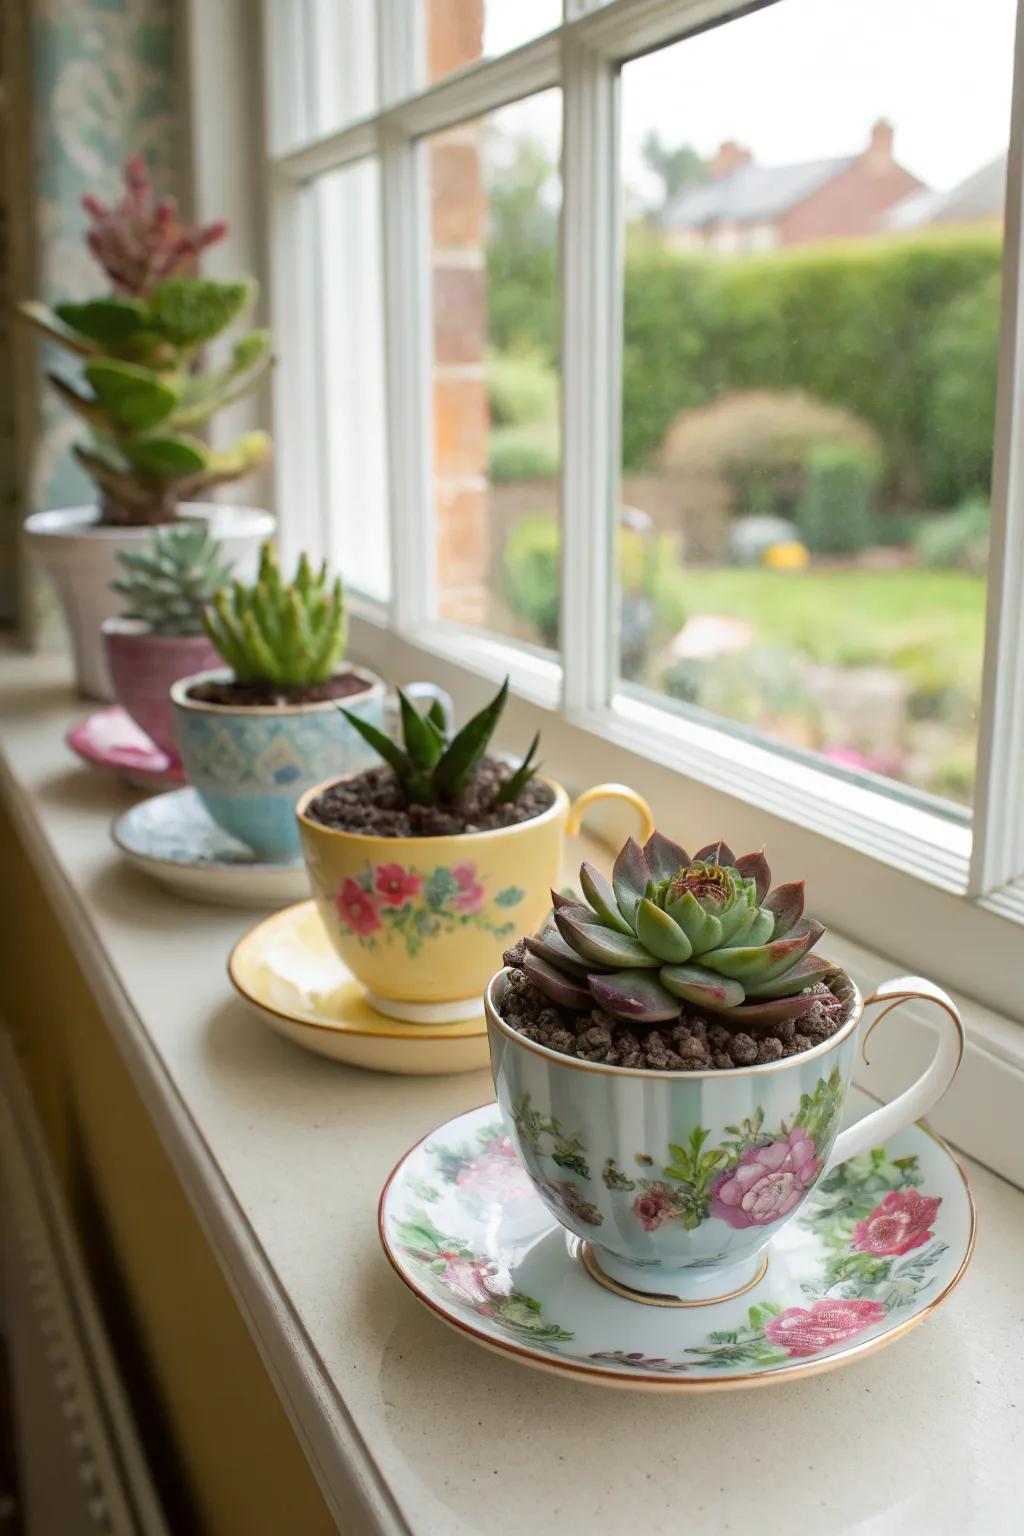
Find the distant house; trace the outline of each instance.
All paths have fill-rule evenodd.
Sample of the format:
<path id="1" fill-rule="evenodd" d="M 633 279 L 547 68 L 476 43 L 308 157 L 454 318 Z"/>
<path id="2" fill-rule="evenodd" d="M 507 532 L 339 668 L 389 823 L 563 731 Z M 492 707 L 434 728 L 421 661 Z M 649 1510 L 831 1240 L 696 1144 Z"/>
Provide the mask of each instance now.
<path id="1" fill-rule="evenodd" d="M 1005 155 L 1001 155 L 977 170 L 948 191 L 942 192 L 925 189 L 912 193 L 884 213 L 879 220 L 879 228 L 890 231 L 908 231 L 934 226 L 999 225 L 1003 219 L 1007 162 Z"/>
<path id="2" fill-rule="evenodd" d="M 712 163 L 710 182 L 681 191 L 666 207 L 662 222 L 666 241 L 676 249 L 730 255 L 876 233 L 880 216 L 910 195 L 925 190 L 922 183 L 893 159 L 893 126 L 883 119 L 874 124 L 866 148 L 857 154 L 780 166 L 765 166 L 755 163 L 750 152 L 731 140 L 722 144 Z"/>

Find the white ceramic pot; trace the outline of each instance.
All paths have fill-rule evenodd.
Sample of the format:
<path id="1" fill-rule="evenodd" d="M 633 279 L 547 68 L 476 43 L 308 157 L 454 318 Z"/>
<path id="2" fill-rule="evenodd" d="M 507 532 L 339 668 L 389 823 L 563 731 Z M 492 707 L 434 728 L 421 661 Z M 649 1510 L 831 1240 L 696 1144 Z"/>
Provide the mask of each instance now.
<path id="1" fill-rule="evenodd" d="M 124 603 L 109 587 L 122 570 L 116 557 L 117 550 L 142 548 L 151 540 L 152 527 L 103 527 L 98 524 L 99 512 L 93 505 L 34 513 L 25 523 L 30 551 L 56 588 L 70 634 L 74 658 L 77 691 L 89 697 L 109 699 L 113 696 L 101 631 L 103 621 L 118 614 Z M 181 507 L 182 518 L 203 518 L 209 522 L 211 534 L 221 542 L 225 560 L 233 564 L 233 574 L 245 580 L 255 575 L 259 545 L 275 531 L 276 519 L 262 509 L 210 503 L 194 503 Z"/>

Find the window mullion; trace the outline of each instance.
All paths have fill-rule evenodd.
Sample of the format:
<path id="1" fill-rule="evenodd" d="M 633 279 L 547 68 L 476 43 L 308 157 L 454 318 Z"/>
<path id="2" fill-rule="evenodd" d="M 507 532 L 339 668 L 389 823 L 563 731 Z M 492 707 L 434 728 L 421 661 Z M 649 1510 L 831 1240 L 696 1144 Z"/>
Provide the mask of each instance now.
<path id="1" fill-rule="evenodd" d="M 972 895 L 989 894 L 1024 875 L 1024 661 L 1024 337 L 1022 203 L 1024 196 L 1024 7 L 1018 14 L 1012 110 L 1006 186 L 1001 329 L 991 511 L 991 546 L 988 579 L 987 624 L 970 889 Z"/>
<path id="2" fill-rule="evenodd" d="M 619 330 L 621 239 L 618 211 L 617 78 L 612 67 L 567 31 L 563 36 L 562 72 L 563 112 L 561 259 L 562 348 L 562 550 L 561 639 L 564 668 L 564 705 L 569 712 L 588 712 L 610 701 L 615 652 L 613 614 L 613 522 L 619 496 Z"/>

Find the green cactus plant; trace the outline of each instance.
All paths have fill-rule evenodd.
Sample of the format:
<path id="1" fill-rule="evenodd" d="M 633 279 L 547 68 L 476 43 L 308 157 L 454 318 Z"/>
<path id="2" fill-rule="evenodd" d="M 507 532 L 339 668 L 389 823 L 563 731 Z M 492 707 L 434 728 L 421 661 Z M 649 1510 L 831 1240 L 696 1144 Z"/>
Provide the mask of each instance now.
<path id="1" fill-rule="evenodd" d="M 740 1029 L 796 1019 L 822 1003 L 822 994 L 799 995 L 837 968 L 809 952 L 825 930 L 819 922 L 803 917 L 803 881 L 785 883 L 770 891 L 771 874 L 763 852 L 736 857 L 723 842 L 701 849 L 694 858 L 658 831 L 642 847 L 628 839 L 615 861 L 611 883 L 587 862 L 580 869 L 583 901 L 553 893 L 554 913 L 540 933 L 527 938 L 523 969 L 538 988 L 554 1002 L 582 1012 L 597 1006 L 618 1019 L 644 1025 L 677 1018 L 685 1001 Z"/>
<path id="2" fill-rule="evenodd" d="M 424 716 L 399 688 L 403 745 L 399 745 L 372 724 L 339 705 L 350 724 L 394 771 L 408 803 L 457 808 L 474 779 L 506 704 L 509 684 L 507 676 L 497 694 L 480 712 L 469 720 L 454 736 L 449 736 L 444 709 L 435 699 Z M 521 763 L 497 790 L 492 807 L 514 803 L 539 768 L 534 759 L 540 738 L 538 731 Z"/>
<path id="3" fill-rule="evenodd" d="M 265 682 L 284 690 L 300 690 L 326 682 L 332 677 L 345 651 L 346 619 L 343 588 L 340 577 L 329 583 L 326 561 L 315 574 L 305 553 L 301 555 L 292 584 L 283 584 L 274 546 L 268 542 L 262 546 L 257 581 L 249 587 L 237 581 L 218 592 L 203 614 L 204 630 L 233 672 L 237 683 Z"/>
<path id="4" fill-rule="evenodd" d="M 221 560 L 221 546 L 210 534 L 206 523 L 200 521 L 154 530 L 148 547 L 138 552 L 119 550 L 116 556 L 125 574 L 111 582 L 111 588 L 128 600 L 122 617 L 146 622 L 152 634 L 178 636 L 203 634 L 203 610 L 229 579 L 230 566 Z"/>

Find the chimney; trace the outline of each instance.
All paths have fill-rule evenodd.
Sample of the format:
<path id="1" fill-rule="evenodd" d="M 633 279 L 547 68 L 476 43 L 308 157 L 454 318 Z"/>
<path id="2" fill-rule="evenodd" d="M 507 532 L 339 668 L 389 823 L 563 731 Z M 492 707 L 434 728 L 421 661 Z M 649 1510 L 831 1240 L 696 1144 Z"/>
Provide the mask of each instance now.
<path id="1" fill-rule="evenodd" d="M 864 162 L 870 170 L 882 172 L 892 168 L 893 162 L 894 129 L 892 123 L 882 117 L 876 121 L 871 128 L 868 145 L 863 155 Z"/>
<path id="2" fill-rule="evenodd" d="M 752 162 L 751 152 L 731 139 L 721 143 L 711 163 L 712 179 L 721 179 Z"/>

